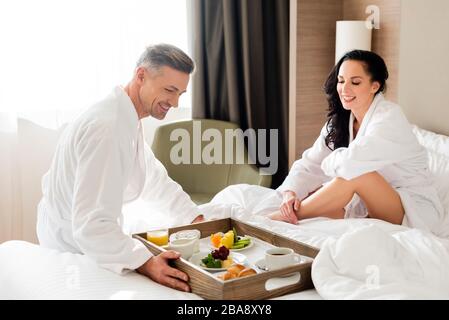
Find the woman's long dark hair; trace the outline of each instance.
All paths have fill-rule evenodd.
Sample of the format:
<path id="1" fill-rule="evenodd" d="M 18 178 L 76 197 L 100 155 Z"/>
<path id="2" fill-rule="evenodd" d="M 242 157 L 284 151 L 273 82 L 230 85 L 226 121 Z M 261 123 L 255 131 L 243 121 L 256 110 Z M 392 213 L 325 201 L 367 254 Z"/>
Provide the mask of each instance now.
<path id="1" fill-rule="evenodd" d="M 370 51 L 358 50 L 353 50 L 345 54 L 334 67 L 330 73 L 325 83 L 324 88 L 328 103 L 328 120 L 326 125 L 328 133 L 325 138 L 325 142 L 328 148 L 332 150 L 342 147 L 347 147 L 349 144 L 349 119 L 351 111 L 344 109 L 340 100 L 337 90 L 338 76 L 339 70 L 343 62 L 347 60 L 352 60 L 361 61 L 364 66 L 365 71 L 371 76 L 371 81 L 376 81 L 381 85 L 376 93 L 383 92 L 386 88 L 386 81 L 388 77 L 388 71 L 384 60 L 378 55 Z"/>

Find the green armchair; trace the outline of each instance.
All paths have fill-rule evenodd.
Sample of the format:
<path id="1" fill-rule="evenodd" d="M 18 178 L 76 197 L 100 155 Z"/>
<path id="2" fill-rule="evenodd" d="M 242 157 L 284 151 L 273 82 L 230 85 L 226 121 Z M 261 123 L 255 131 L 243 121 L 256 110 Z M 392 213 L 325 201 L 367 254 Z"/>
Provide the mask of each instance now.
<path id="1" fill-rule="evenodd" d="M 229 134 L 240 128 L 235 124 L 223 121 L 204 119 L 197 119 L 172 122 L 159 126 L 155 132 L 152 149 L 156 157 L 160 160 L 167 170 L 170 177 L 181 185 L 184 190 L 188 193 L 196 204 L 208 203 L 219 191 L 230 185 L 243 183 L 271 187 L 271 175 L 261 175 L 258 168 L 253 164 L 248 163 L 248 153 L 241 139 L 231 138 Z M 236 161 L 237 148 L 242 151 L 244 163 Z M 234 155 L 231 162 L 228 157 L 230 153 Z M 203 137 L 203 133 L 207 130 L 207 137 Z M 206 164 L 212 162 L 210 156 L 215 159 L 214 163 Z M 232 141 L 232 145 L 228 142 Z"/>

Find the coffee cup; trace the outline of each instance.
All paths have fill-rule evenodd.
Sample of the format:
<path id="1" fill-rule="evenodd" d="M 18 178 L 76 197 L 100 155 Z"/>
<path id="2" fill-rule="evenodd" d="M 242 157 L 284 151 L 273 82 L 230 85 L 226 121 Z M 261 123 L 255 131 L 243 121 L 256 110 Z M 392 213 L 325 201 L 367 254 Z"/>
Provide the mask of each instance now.
<path id="1" fill-rule="evenodd" d="M 192 256 L 195 251 L 196 245 L 198 241 L 197 239 L 188 239 L 183 238 L 179 239 L 175 239 L 169 242 L 168 248 L 172 250 L 176 251 L 180 253 L 182 258 L 187 259 L 188 259 Z"/>
<path id="2" fill-rule="evenodd" d="M 279 247 L 275 248 L 268 249 L 265 253 L 265 265 L 268 270 L 274 270 L 279 269 L 299 263 L 301 259 L 299 254 L 295 253 L 293 249 L 285 247 Z"/>

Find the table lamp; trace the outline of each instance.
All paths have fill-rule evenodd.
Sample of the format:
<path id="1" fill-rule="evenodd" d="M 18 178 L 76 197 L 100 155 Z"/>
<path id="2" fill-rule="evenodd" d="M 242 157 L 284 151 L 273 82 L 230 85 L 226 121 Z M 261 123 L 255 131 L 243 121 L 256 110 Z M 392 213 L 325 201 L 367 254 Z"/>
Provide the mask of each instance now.
<path id="1" fill-rule="evenodd" d="M 335 57 L 336 64 L 340 58 L 347 52 L 356 49 L 371 51 L 371 29 L 367 28 L 366 23 L 363 19 L 362 21 L 336 21 L 336 34 Z"/>

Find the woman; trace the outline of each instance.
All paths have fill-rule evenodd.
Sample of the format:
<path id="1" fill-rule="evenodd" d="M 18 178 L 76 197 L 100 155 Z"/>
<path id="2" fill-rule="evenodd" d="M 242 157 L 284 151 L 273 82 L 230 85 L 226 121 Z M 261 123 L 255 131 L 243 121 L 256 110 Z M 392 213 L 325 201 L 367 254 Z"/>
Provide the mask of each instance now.
<path id="1" fill-rule="evenodd" d="M 320 216 L 334 218 L 344 218 L 367 217 L 380 219 L 396 224 L 401 224 L 433 230 L 437 228 L 443 213 L 443 208 L 429 177 L 426 151 L 418 143 L 407 120 L 399 106 L 384 99 L 383 94 L 388 76 L 387 68 L 382 58 L 373 52 L 357 50 L 345 54 L 335 66 L 329 75 L 324 87 L 329 106 L 328 120 L 322 129 L 320 135 L 312 147 L 304 152 L 301 159 L 294 163 L 288 176 L 278 190 L 282 192 L 283 198 L 280 210 L 269 215 L 271 219 L 294 223 L 299 220 Z"/>

